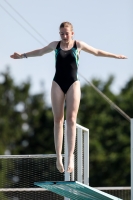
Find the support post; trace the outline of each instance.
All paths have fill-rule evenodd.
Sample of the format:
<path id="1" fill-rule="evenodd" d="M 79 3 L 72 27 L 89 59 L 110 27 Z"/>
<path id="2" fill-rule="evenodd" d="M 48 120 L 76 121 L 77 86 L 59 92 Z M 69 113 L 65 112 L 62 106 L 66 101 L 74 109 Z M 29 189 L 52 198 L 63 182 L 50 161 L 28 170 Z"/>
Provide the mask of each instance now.
<path id="1" fill-rule="evenodd" d="M 67 124 L 65 119 L 65 142 L 64 140 L 65 144 L 65 181 L 70 181 L 70 173 L 67 172 L 67 168 L 68 158 L 68 151 L 67 138 Z"/>
<path id="2" fill-rule="evenodd" d="M 88 131 L 84 131 L 84 184 L 89 185 L 89 129 Z"/>
<path id="3" fill-rule="evenodd" d="M 70 181 L 70 173 L 67 172 L 67 168 L 68 158 L 68 151 L 67 138 L 67 123 L 65 119 L 65 134 L 64 132 L 65 135 L 64 140 L 65 146 L 64 144 L 65 148 L 64 146 L 65 150 L 64 148 L 65 155 L 64 159 L 65 167 L 65 181 Z M 64 200 L 71 200 L 68 198 L 64 197 Z"/>
<path id="4" fill-rule="evenodd" d="M 133 119 L 132 117 L 130 124 L 131 122 L 131 199 L 133 199 Z"/>
<path id="5" fill-rule="evenodd" d="M 78 128 L 77 139 L 77 181 L 78 181 L 82 183 L 82 129 L 80 128 Z"/>

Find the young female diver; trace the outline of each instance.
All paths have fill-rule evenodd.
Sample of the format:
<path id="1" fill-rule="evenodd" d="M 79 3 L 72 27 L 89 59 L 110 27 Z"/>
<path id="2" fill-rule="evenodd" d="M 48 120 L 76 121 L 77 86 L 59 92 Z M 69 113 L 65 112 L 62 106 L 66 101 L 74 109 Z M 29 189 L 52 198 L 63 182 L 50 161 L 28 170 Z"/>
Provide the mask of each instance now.
<path id="1" fill-rule="evenodd" d="M 66 113 L 67 129 L 68 151 L 68 166 L 67 170 L 70 174 L 73 170 L 74 166 L 73 155 L 75 146 L 76 128 L 76 120 L 79 106 L 80 102 L 80 83 L 77 76 L 79 56 L 80 51 L 82 50 L 88 53 L 90 53 L 96 56 L 100 56 L 121 59 L 126 59 L 126 56 L 122 55 L 118 55 L 103 51 L 92 47 L 85 43 L 81 41 L 74 41 L 73 38 L 74 33 L 72 24 L 69 22 L 63 22 L 60 26 L 60 34 L 61 40 L 52 42 L 48 45 L 41 49 L 36 50 L 22 54 L 18 53 L 14 53 L 13 55 L 9 56 L 14 59 L 18 59 L 30 57 L 41 56 L 52 51 L 55 51 L 56 65 L 56 70 L 55 75 L 53 79 L 51 91 L 52 108 L 54 119 L 54 135 L 55 147 L 57 158 L 56 164 L 57 168 L 61 173 L 64 172 L 64 169 L 62 161 L 62 156 L 61 154 L 62 150 L 63 132 L 64 110 L 64 102 L 66 99 Z"/>

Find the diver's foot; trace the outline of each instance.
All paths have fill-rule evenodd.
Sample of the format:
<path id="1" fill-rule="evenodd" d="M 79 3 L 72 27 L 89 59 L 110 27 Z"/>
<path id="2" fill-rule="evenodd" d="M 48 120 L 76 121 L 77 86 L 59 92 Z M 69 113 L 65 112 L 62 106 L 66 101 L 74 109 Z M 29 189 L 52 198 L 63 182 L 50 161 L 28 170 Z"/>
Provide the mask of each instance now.
<path id="1" fill-rule="evenodd" d="M 58 157 L 57 156 L 56 165 L 57 169 L 62 173 L 64 172 L 64 167 L 62 161 L 62 156 Z"/>
<path id="2" fill-rule="evenodd" d="M 67 172 L 69 173 L 73 172 L 74 168 L 74 155 L 73 155 L 69 157 L 68 158 L 68 165 Z"/>

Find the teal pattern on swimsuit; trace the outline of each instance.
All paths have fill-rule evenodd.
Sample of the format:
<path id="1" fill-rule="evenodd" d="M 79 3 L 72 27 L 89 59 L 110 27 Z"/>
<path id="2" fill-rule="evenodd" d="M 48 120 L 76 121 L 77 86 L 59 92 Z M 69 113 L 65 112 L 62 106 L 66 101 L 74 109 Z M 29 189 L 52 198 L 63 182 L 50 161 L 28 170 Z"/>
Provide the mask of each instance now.
<path id="1" fill-rule="evenodd" d="M 79 66 L 79 53 L 77 49 L 73 47 L 72 50 L 73 54 L 75 58 L 77 67 Z M 78 72 L 77 75 L 77 79 L 79 80 L 78 76 Z"/>
<path id="2" fill-rule="evenodd" d="M 55 49 L 55 62 L 56 62 L 58 54 L 59 54 L 60 48 L 59 49 Z"/>
<path id="3" fill-rule="evenodd" d="M 77 67 L 79 66 L 79 53 L 77 49 L 73 47 L 72 50 L 74 56 L 76 61 Z"/>

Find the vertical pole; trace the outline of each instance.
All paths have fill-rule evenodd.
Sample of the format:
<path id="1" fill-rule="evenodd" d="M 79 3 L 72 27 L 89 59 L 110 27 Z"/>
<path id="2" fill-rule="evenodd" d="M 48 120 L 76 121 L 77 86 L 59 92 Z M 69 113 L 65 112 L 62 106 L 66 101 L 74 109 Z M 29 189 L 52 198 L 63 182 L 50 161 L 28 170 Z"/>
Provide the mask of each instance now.
<path id="1" fill-rule="evenodd" d="M 65 181 L 70 181 L 70 175 L 67 171 L 68 157 L 68 151 L 67 138 L 67 124 L 65 119 L 65 152 L 64 150 L 65 154 Z"/>
<path id="2" fill-rule="evenodd" d="M 77 173 L 78 171 L 77 176 L 77 181 L 81 182 L 82 184 L 82 129 L 80 128 L 78 128 L 77 139 Z"/>
<path id="3" fill-rule="evenodd" d="M 133 119 L 132 117 L 130 124 L 131 122 L 131 199 L 133 199 Z"/>
<path id="4" fill-rule="evenodd" d="M 84 184 L 89 185 L 89 129 L 88 131 L 84 131 Z"/>
<path id="5" fill-rule="evenodd" d="M 73 171 L 71 174 L 71 181 L 74 181 L 74 170 Z M 75 155 L 74 157 L 74 168 L 75 170 Z"/>
<path id="6" fill-rule="evenodd" d="M 65 128 L 64 135 L 65 133 L 64 140 L 64 144 L 65 144 L 64 148 L 65 160 L 64 159 L 65 163 L 65 181 L 70 181 L 70 175 L 67 171 L 68 156 L 68 151 L 67 138 L 67 124 L 65 119 Z M 71 200 L 68 198 L 64 197 L 64 200 Z"/>

